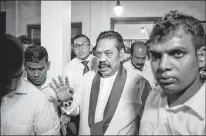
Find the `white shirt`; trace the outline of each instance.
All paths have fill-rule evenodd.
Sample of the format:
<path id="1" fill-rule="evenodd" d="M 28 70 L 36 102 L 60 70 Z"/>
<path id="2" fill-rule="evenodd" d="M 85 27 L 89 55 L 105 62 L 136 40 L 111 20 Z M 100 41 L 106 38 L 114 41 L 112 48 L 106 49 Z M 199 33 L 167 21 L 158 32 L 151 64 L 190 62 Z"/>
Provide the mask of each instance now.
<path id="1" fill-rule="evenodd" d="M 95 114 L 95 123 L 103 120 L 103 116 L 105 108 L 111 92 L 113 86 L 117 73 L 117 71 L 114 75 L 108 78 L 103 78 L 101 77 L 100 83 L 100 87 L 97 103 Z"/>
<path id="2" fill-rule="evenodd" d="M 138 71 L 138 73 L 146 79 L 150 84 L 153 89 L 156 85 L 157 83 L 157 81 L 155 79 L 153 72 L 152 72 L 150 60 L 146 60 L 145 63 L 145 64 L 142 71 L 139 70 L 134 67 L 131 62 L 131 58 L 129 61 L 127 61 L 124 63 L 123 64 L 126 70 L 131 70 Z"/>
<path id="3" fill-rule="evenodd" d="M 47 77 L 46 80 L 43 85 L 39 88 L 42 93 L 46 96 L 50 104 L 50 109 L 51 107 L 52 112 L 54 112 L 54 118 L 60 122 L 60 118 L 58 114 L 58 108 L 57 110 L 58 103 L 58 99 L 56 95 L 56 94 L 53 89 L 49 87 L 49 83 L 51 83 L 50 80 L 49 81 Z M 28 81 L 27 77 L 25 78 L 23 79 L 27 81 Z"/>
<path id="4" fill-rule="evenodd" d="M 35 135 L 33 134 L 40 135 L 58 135 L 59 133 L 60 127 L 59 120 L 54 117 L 55 112 L 51 111 L 50 105 L 47 99 L 44 94 L 40 92 L 37 88 L 27 81 L 21 79 L 21 83 L 17 89 L 13 94 L 12 96 L 3 98 L 1 104 L 1 135 Z"/>
<path id="5" fill-rule="evenodd" d="M 52 102 L 52 105 L 56 108 L 58 103 L 58 99 L 56 95 L 56 94 L 53 89 L 49 87 L 49 83 L 51 83 L 49 79 L 46 78 L 46 80 L 43 85 L 39 88 L 41 92 L 45 94 L 45 95 L 48 99 L 51 104 Z M 24 79 L 24 80 L 28 81 L 27 77 L 25 78 Z"/>
<path id="6" fill-rule="evenodd" d="M 71 60 L 65 67 L 63 71 L 63 77 L 68 76 L 70 88 L 71 86 L 74 90 L 74 92 L 79 89 L 81 78 L 82 80 L 83 75 L 83 71 L 85 67 L 81 62 L 83 61 L 81 60 L 77 59 L 79 58 L 75 58 Z M 84 61 L 89 61 L 87 65 L 88 65 L 89 69 L 89 70 L 93 69 L 93 59 L 94 57 L 91 53 L 88 58 L 85 60 Z"/>
<path id="7" fill-rule="evenodd" d="M 140 135 L 206 135 L 205 122 L 205 83 L 199 90 L 196 94 L 183 104 L 179 105 L 169 108 L 167 101 L 167 97 L 166 96 L 162 97 L 162 90 L 159 86 L 153 91 L 152 91 L 148 97 L 143 114 L 140 127 Z"/>

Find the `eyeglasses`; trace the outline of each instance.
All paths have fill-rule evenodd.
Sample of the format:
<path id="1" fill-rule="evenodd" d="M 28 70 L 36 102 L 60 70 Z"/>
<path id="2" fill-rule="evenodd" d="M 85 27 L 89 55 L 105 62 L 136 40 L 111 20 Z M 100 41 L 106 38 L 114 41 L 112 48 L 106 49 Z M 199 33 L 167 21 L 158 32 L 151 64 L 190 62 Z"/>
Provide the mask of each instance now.
<path id="1" fill-rule="evenodd" d="M 107 57 L 110 58 L 112 57 L 114 53 L 110 51 L 106 51 L 102 53 Z M 97 58 L 101 58 L 102 54 L 101 52 L 95 51 L 94 50 L 94 54 Z"/>
<path id="2" fill-rule="evenodd" d="M 90 45 L 88 43 L 84 43 L 82 44 L 76 44 L 72 47 L 75 47 L 73 48 L 77 50 L 81 48 L 80 47 L 84 49 L 85 48 Z"/>

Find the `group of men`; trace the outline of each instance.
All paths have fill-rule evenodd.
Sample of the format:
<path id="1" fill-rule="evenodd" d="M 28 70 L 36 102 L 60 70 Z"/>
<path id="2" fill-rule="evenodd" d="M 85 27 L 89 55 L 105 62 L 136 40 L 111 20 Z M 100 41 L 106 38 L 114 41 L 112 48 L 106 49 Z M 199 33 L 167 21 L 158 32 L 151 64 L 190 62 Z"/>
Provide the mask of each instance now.
<path id="1" fill-rule="evenodd" d="M 90 40 L 87 36 L 82 34 L 74 37 L 72 48 L 76 56 L 66 66 L 63 71 L 63 75 L 58 77 L 59 82 L 53 78 L 53 84 L 47 78 L 47 72 L 50 68 L 50 64 L 47 51 L 43 46 L 39 46 L 33 45 L 24 50 L 22 44 L 13 35 L 1 35 L 0 42 L 1 53 L 0 54 L 3 64 L 0 70 L 1 108 L 1 135 L 29 135 L 33 134 L 40 135 L 44 134 L 49 135 L 59 135 L 61 130 L 61 134 L 65 135 L 65 124 L 68 128 L 69 134 L 78 135 L 205 135 L 206 131 L 205 124 L 205 65 L 206 51 L 204 35 L 204 31 L 200 21 L 193 17 L 176 11 L 171 11 L 155 24 L 151 32 L 147 43 L 141 42 L 136 42 L 131 45 L 131 59 L 127 61 L 124 60 L 125 49 L 122 36 L 118 32 L 112 31 L 105 31 L 100 33 L 97 38 L 95 49 L 92 50 Z M 22 79 L 22 74 L 25 69 L 27 76 Z M 62 120 L 67 123 L 62 125 Z"/>

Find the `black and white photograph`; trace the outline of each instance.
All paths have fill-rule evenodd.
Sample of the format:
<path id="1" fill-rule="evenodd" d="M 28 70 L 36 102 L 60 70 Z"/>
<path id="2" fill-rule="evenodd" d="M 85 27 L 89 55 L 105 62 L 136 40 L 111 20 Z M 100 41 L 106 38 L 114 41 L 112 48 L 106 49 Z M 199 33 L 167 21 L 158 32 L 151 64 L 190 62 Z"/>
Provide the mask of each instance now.
<path id="1" fill-rule="evenodd" d="M 206 0 L 164 1 L 156 1 L 138 0 L 128 1 L 124 0 L 102 1 L 89 0 L 83 1 L 77 0 L 67 1 L 42 1 L 0 0 L 0 56 L 1 60 L 0 75 L 1 112 L 0 117 L 1 124 L 0 135 L 53 135 L 70 136 L 93 135 L 137 135 L 206 135 L 205 105 L 206 77 Z"/>

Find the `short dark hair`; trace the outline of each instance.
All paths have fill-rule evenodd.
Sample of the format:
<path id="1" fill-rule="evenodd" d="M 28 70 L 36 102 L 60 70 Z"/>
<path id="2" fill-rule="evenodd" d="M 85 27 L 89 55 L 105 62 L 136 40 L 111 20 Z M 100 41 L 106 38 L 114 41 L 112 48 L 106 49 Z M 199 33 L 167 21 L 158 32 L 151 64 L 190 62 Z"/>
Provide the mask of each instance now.
<path id="1" fill-rule="evenodd" d="M 33 46 L 28 47 L 25 51 L 25 62 L 28 62 L 39 63 L 44 57 L 47 63 L 48 61 L 48 54 L 46 48 L 45 48 L 42 46 L 35 45 Z"/>
<path id="2" fill-rule="evenodd" d="M 148 53 L 148 48 L 147 44 L 141 41 L 135 41 L 137 42 L 133 42 L 131 45 L 131 54 L 133 54 L 133 52 L 135 45 L 139 45 L 140 44 L 145 46 L 147 50 Z"/>
<path id="3" fill-rule="evenodd" d="M 33 38 L 31 38 L 26 35 L 22 35 L 18 37 L 18 38 L 22 44 L 34 44 L 34 41 L 31 39 Z"/>
<path id="4" fill-rule="evenodd" d="M 116 39 L 118 43 L 117 48 L 119 51 L 123 48 L 124 48 L 124 44 L 122 36 L 117 32 L 113 31 L 104 31 L 100 33 L 96 41 L 96 47 L 98 43 L 98 42 L 103 39 Z"/>
<path id="5" fill-rule="evenodd" d="M 73 45 L 75 40 L 76 39 L 81 37 L 85 37 L 88 41 L 90 46 L 91 42 L 90 44 L 90 39 L 88 38 L 89 37 L 83 34 L 79 34 L 75 36 L 71 42 L 72 42 Z"/>
<path id="6" fill-rule="evenodd" d="M 18 69 L 23 66 L 24 53 L 23 46 L 19 40 L 14 36 L 10 34 L 0 34 L 0 58 L 1 62 L 0 73 L 0 78 L 7 76 L 8 79 L 8 74 L 12 73 L 10 72 L 16 72 L 14 71 Z"/>
<path id="7" fill-rule="evenodd" d="M 182 29 L 184 32 L 188 34 L 188 33 L 192 35 L 192 39 L 193 45 L 194 45 L 196 50 L 203 46 L 204 46 L 204 30 L 202 25 L 200 21 L 192 16 L 181 13 L 176 10 L 172 10 L 165 14 L 164 17 L 159 20 L 154 26 L 150 34 L 149 39 L 149 43 L 150 45 L 156 43 L 162 43 L 166 41 L 172 37 L 176 36 L 176 33 L 177 31 Z"/>

